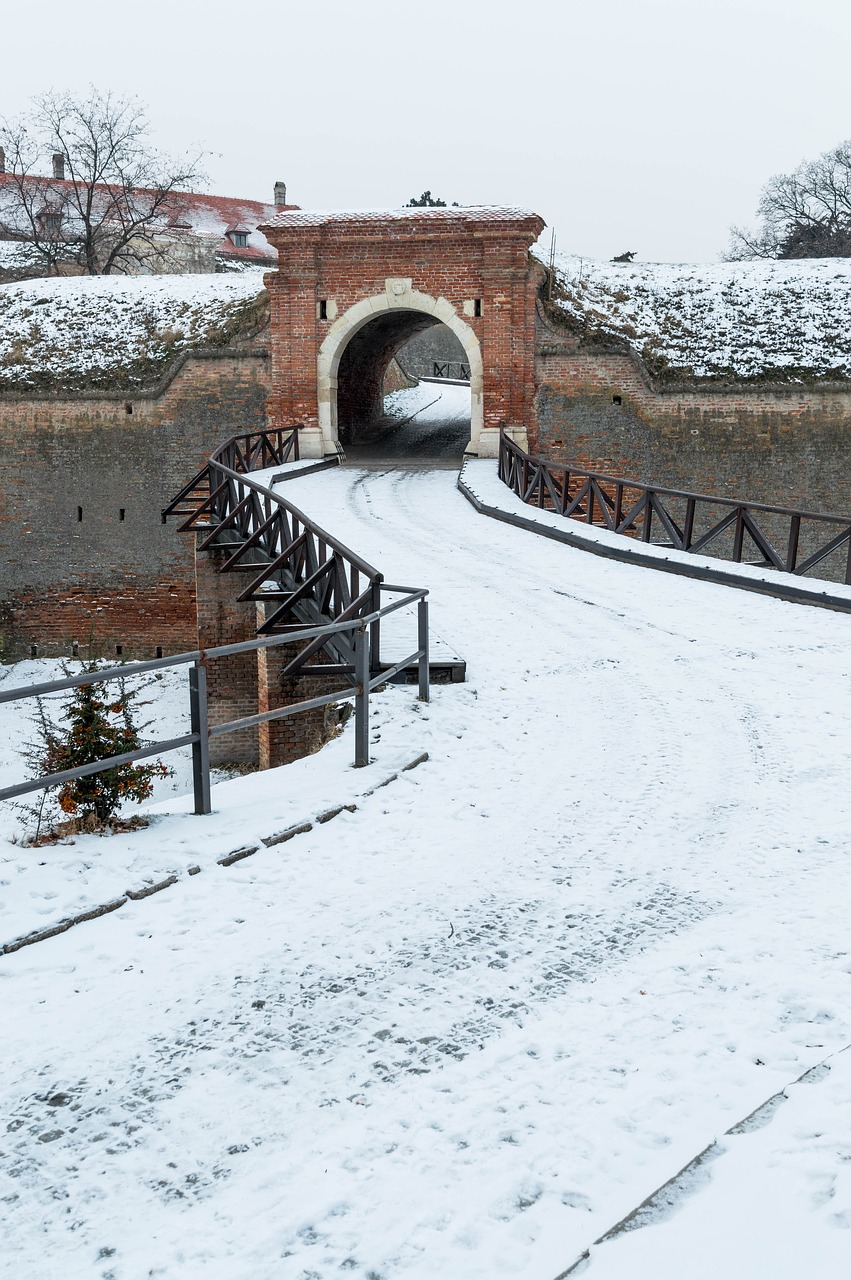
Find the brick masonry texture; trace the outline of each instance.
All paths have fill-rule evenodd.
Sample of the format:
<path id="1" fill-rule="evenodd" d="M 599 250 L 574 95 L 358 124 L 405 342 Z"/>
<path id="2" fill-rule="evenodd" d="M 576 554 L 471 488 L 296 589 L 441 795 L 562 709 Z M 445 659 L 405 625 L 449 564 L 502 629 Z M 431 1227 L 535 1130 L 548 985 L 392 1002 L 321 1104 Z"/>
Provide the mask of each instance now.
<path id="1" fill-rule="evenodd" d="M 301 647 L 297 644 L 287 644 L 209 660 L 206 664 L 210 725 L 218 725 L 335 691 L 342 683 L 340 676 L 333 681 L 322 678 L 322 655 L 301 678 L 283 677 L 281 672 Z M 251 728 L 211 738 L 210 755 L 212 765 L 240 768 L 274 767 L 313 752 L 333 735 L 338 717 L 335 707 L 320 708 Z M 236 598 L 243 584 L 243 575 L 218 573 L 218 568 L 229 552 L 197 552 L 196 571 L 198 611 L 198 642 L 202 649 L 254 639 L 264 614 L 262 602 L 239 602 Z"/>
<path id="2" fill-rule="evenodd" d="M 195 554 L 192 537 L 161 523 L 160 511 L 222 441 L 244 430 L 318 422 L 317 356 L 333 319 L 367 298 L 384 296 L 388 279 L 412 280 L 413 291 L 447 300 L 478 338 L 484 363 L 484 426 L 525 428 L 531 448 L 546 457 L 665 486 L 839 513 L 851 508 L 848 480 L 851 386 L 766 387 L 701 385 L 657 386 L 632 352 L 587 348 L 539 299 L 545 271 L 527 253 L 541 220 L 520 210 L 502 221 L 430 210 L 430 217 L 343 218 L 271 227 L 268 233 L 279 253 L 279 270 L 266 277 L 271 299 L 270 329 L 244 348 L 192 353 L 159 386 L 133 394 L 0 395 L 0 657 L 68 655 L 75 640 L 82 655 L 143 657 L 253 637 L 258 607 L 235 602 L 242 576 L 216 574 L 216 553 Z M 280 677 L 291 651 L 284 648 L 210 664 L 211 720 L 219 723 L 329 690 L 320 670 L 295 682 Z M 396 350 L 430 322 L 423 312 L 396 312 L 354 334 L 340 365 L 339 390 L 354 412 L 373 403 Z M 279 763 L 314 749 L 334 731 L 336 712 L 320 710 L 212 742 L 215 762 L 247 767 Z M 470 300 L 481 299 L 481 315 L 470 315 Z"/>
<path id="3" fill-rule="evenodd" d="M 165 386 L 132 395 L 0 396 L 0 632 L 5 660 L 27 654 L 35 644 L 41 656 L 68 655 L 75 640 L 83 653 L 113 657 L 119 645 L 125 657 L 150 656 L 159 645 L 165 653 L 196 647 L 194 557 L 191 537 L 176 534 L 175 519 L 163 526 L 160 511 L 219 443 L 235 433 L 264 426 L 269 364 L 260 345 L 245 350 L 194 355 L 182 363 Z"/>
<path id="4" fill-rule="evenodd" d="M 690 384 L 656 387 L 638 358 L 630 352 L 588 350 L 539 306 L 536 339 L 536 448 L 543 456 L 593 470 L 668 487 L 843 515 L 850 511 L 849 466 L 851 435 L 851 385 L 775 386 Z"/>
<path id="5" fill-rule="evenodd" d="M 286 219 L 278 219 L 264 232 L 278 250 L 278 271 L 264 277 L 271 296 L 272 389 L 269 418 L 275 426 L 295 422 L 318 426 L 317 354 L 333 320 L 320 318 L 319 302 L 332 300 L 338 317 L 366 298 L 383 296 L 388 278 L 411 279 L 413 291 L 447 300 L 479 339 L 484 363 L 484 426 L 524 426 L 534 419 L 534 332 L 536 295 L 542 272 L 529 259 L 528 248 L 544 224 L 536 215 L 517 210 L 502 220 L 428 209 L 427 215 L 345 216 L 322 222 L 281 225 Z M 358 374 L 374 390 L 393 354 L 424 326 L 423 314 L 412 313 L 409 327 L 400 324 L 391 334 L 382 333 L 371 362 L 365 351 Z M 464 315 L 464 301 L 481 299 L 482 316 Z"/>

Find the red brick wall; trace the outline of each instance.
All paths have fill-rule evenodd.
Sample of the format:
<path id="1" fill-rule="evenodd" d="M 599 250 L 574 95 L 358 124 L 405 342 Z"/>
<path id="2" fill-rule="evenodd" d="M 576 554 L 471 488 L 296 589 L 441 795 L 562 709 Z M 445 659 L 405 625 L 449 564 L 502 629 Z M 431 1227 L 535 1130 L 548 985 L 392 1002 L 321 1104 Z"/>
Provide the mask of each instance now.
<path id="1" fill-rule="evenodd" d="M 849 465 L 851 458 L 851 386 L 768 386 L 692 384 L 656 387 L 638 359 L 629 354 L 589 350 L 539 314 L 536 357 L 538 448 L 543 456 L 595 470 L 668 487 L 841 514 L 850 510 Z"/>
<path id="2" fill-rule="evenodd" d="M 175 519 L 162 526 L 160 511 L 219 444 L 237 432 L 264 426 L 269 364 L 260 349 L 192 357 L 163 386 L 144 393 L 0 396 L 0 657 L 24 656 L 34 643 L 42 655 L 70 654 L 74 640 L 82 651 L 111 656 L 120 644 L 124 656 L 150 656 L 158 645 L 167 653 L 195 647 L 195 593 L 192 539 L 177 533 Z"/>
<path id="3" fill-rule="evenodd" d="M 331 692 L 343 685 L 340 677 L 322 679 L 321 668 L 326 659 L 321 653 L 307 673 L 283 679 L 281 672 L 302 646 L 287 644 L 209 660 L 206 664 L 210 725 L 221 724 Z M 332 708 L 321 707 L 252 728 L 214 737 L 210 744 L 211 763 L 220 766 L 268 768 L 283 764 L 315 751 L 333 734 L 337 716 Z M 217 569 L 229 552 L 208 551 L 196 554 L 198 645 L 204 649 L 256 639 L 257 628 L 265 616 L 262 604 L 236 601 L 245 579 L 243 574 L 218 574 Z"/>
<path id="4" fill-rule="evenodd" d="M 419 224 L 413 209 L 411 219 L 349 219 L 324 225 L 276 227 L 265 232 L 278 250 L 278 271 L 265 277 L 271 297 L 272 390 L 269 416 L 277 426 L 299 421 L 314 426 L 318 424 L 317 353 L 333 321 L 318 319 L 318 303 L 325 298 L 335 301 L 338 317 L 365 298 L 384 295 L 387 278 L 411 278 L 413 290 L 448 301 L 479 339 L 484 363 L 484 426 L 528 426 L 534 422 L 534 340 L 535 300 L 540 271 L 530 260 L 528 250 L 543 224 L 533 215 L 495 223 L 431 218 Z M 463 314 L 463 301 L 481 298 L 483 315 L 472 318 Z"/>

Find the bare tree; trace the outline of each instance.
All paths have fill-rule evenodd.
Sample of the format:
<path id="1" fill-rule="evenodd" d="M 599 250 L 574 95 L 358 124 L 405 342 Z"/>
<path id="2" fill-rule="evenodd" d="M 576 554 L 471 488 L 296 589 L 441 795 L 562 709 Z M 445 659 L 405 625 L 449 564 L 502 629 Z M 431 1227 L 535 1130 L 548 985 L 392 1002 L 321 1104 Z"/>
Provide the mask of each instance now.
<path id="1" fill-rule="evenodd" d="M 0 187 L 0 233 L 6 238 L 26 240 L 37 250 L 49 275 L 55 273 L 62 264 L 73 264 L 91 275 L 137 271 L 163 250 L 157 238 L 180 223 L 183 205 L 179 194 L 206 181 L 201 165 L 202 154 L 175 159 L 155 150 L 150 139 L 151 130 L 144 107 L 137 99 L 119 97 L 92 89 L 85 99 L 66 93 L 50 93 L 35 99 L 33 110 L 24 117 L 0 124 L 0 141 L 5 149 L 6 175 Z"/>
<path id="2" fill-rule="evenodd" d="M 847 140 L 812 161 L 803 161 L 792 173 L 773 176 L 765 186 L 757 209 L 763 224 L 752 231 L 735 227 L 731 229 L 732 241 L 727 260 L 755 258 L 851 257 L 851 140 Z"/>

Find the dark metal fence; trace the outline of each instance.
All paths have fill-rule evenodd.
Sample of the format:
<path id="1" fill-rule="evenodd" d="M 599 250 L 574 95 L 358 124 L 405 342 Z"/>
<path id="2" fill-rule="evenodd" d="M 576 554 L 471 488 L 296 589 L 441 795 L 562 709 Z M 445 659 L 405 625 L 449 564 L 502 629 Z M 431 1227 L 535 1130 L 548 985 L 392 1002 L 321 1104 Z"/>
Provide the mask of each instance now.
<path id="1" fill-rule="evenodd" d="M 434 360 L 432 377 L 442 379 L 464 381 L 469 381 L 471 376 L 470 366 L 467 362 L 451 361 L 442 361 Z"/>
<path id="2" fill-rule="evenodd" d="M 500 440 L 499 477 L 527 504 L 652 544 L 695 554 L 703 554 L 801 576 L 812 575 L 817 567 L 830 565 L 834 575 L 851 585 L 851 517 L 836 516 L 663 488 L 592 472 L 568 465 L 561 466 L 529 455 L 503 432 Z"/>
<path id="3" fill-rule="evenodd" d="M 420 700 L 429 699 L 428 590 L 386 584 L 378 571 L 274 491 L 249 478 L 244 472 L 298 460 L 298 429 L 247 433 L 227 441 L 163 511 L 163 521 L 171 514 L 185 517 L 178 529 L 203 533 L 197 549 L 225 553 L 217 572 L 245 572 L 252 575 L 238 600 L 258 600 L 271 607 L 253 640 L 109 668 L 36 685 L 0 691 L 0 703 L 30 699 L 88 684 L 98 684 L 175 666 L 188 665 L 190 733 L 72 769 L 0 789 L 2 801 L 187 746 L 192 746 L 195 813 L 210 813 L 209 738 L 243 730 L 349 698 L 355 700 L 355 767 L 368 764 L 369 694 L 376 688 L 415 666 Z M 206 667 L 211 662 L 234 654 L 283 645 L 301 646 L 281 675 L 296 675 L 323 648 L 335 660 L 309 669 L 324 678 L 340 675 L 343 687 L 333 692 L 223 724 L 208 725 Z M 380 652 L 381 620 L 396 610 L 417 604 L 417 646 L 402 660 L 382 662 Z M 399 597 L 382 604 L 383 594 Z"/>
<path id="4" fill-rule="evenodd" d="M 381 608 L 379 617 L 416 602 L 418 606 L 418 648 L 402 663 L 371 678 L 369 670 L 369 627 L 375 620 L 372 615 L 353 621 L 303 629 L 292 635 L 264 638 L 115 667 L 29 686 L 0 691 L 0 703 L 33 699 L 87 684 L 98 684 L 130 678 L 170 667 L 187 665 L 191 733 L 147 744 L 135 751 L 97 760 L 72 769 L 0 789 L 0 801 L 13 798 L 187 746 L 192 746 L 195 814 L 210 813 L 209 739 L 349 698 L 355 698 L 355 767 L 368 764 L 369 694 L 379 685 L 389 680 L 409 663 L 418 662 L 419 698 L 428 702 L 429 690 L 427 591 L 384 585 L 384 591 L 400 594 L 401 598 Z M 212 661 L 239 653 L 273 647 L 296 640 L 319 640 L 351 631 L 354 663 L 346 671 L 353 681 L 339 690 L 252 716 L 212 726 L 208 725 L 206 667 Z M 324 665 L 319 669 L 324 676 L 332 670 Z"/>
<path id="5" fill-rule="evenodd" d="M 382 574 L 281 495 L 245 474 L 252 462 L 263 466 L 278 465 L 290 458 L 298 459 L 297 427 L 289 433 L 263 431 L 232 439 L 215 452 L 202 472 L 164 509 L 163 519 L 172 514 L 184 517 L 177 530 L 200 533 L 197 550 L 219 553 L 218 573 L 249 574 L 247 584 L 236 596 L 237 601 L 262 603 L 265 618 L 258 627 L 258 635 L 286 634 L 292 643 L 294 628 L 357 621 L 371 615 L 369 667 L 373 675 L 386 668 L 380 653 L 380 630 Z M 316 636 L 293 657 L 281 675 L 294 676 L 323 648 L 338 665 L 322 665 L 322 675 L 334 675 L 355 662 L 349 627 Z"/>

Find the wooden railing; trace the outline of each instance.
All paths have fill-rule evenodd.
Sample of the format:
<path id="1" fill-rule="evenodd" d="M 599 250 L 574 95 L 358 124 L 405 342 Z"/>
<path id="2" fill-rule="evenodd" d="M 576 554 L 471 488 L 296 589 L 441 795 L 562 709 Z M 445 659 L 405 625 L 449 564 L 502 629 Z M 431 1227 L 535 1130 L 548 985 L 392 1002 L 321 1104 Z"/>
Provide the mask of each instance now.
<path id="1" fill-rule="evenodd" d="M 383 673 L 386 679 L 415 663 L 425 643 L 419 634 L 417 650 L 402 662 L 383 663 L 381 656 L 381 617 L 424 593 L 420 589 L 389 586 L 379 571 L 277 492 L 257 482 L 247 472 L 251 469 L 279 465 L 298 458 L 298 427 L 285 431 L 256 432 L 231 438 L 212 455 L 207 465 L 163 510 L 164 521 L 170 514 L 184 517 L 177 531 L 201 533 L 196 550 L 226 553 L 217 565 L 217 572 L 251 575 L 236 600 L 263 602 L 266 617 L 257 627 L 259 637 L 302 631 L 306 625 L 337 628 L 310 639 L 281 671 L 283 676 L 297 675 L 321 649 L 334 661 L 322 664 L 322 676 L 340 674 L 353 678 L 355 666 L 354 630 L 338 626 L 369 619 L 369 669 L 372 676 Z M 382 595 L 405 596 L 405 600 L 382 603 Z"/>
<path id="2" fill-rule="evenodd" d="M 499 476 L 525 503 L 647 543 L 693 554 L 703 554 L 801 576 L 812 575 L 817 567 L 827 567 L 831 576 L 851 585 L 851 518 L 662 488 L 589 471 L 570 465 L 560 465 L 529 455 L 503 432 L 500 439 Z"/>
<path id="3" fill-rule="evenodd" d="M 209 461 L 180 491 L 161 513 L 164 524 L 168 515 L 191 516 L 210 496 L 210 465 L 217 462 L 243 473 L 299 460 L 299 426 L 293 428 L 262 430 L 231 437 L 212 454 Z"/>

